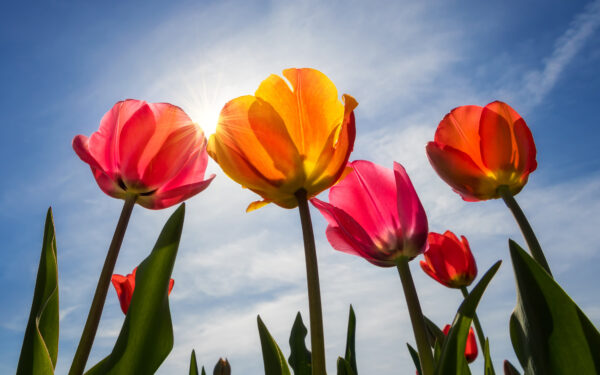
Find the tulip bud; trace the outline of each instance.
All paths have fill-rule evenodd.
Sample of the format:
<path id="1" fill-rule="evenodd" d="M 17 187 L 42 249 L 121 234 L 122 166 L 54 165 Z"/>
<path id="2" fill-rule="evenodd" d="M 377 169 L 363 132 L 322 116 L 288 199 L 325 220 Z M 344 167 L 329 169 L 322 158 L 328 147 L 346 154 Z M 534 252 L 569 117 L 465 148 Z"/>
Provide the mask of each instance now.
<path id="1" fill-rule="evenodd" d="M 213 373 L 215 375 L 231 375 L 231 367 L 227 359 L 220 358 L 215 367 Z"/>

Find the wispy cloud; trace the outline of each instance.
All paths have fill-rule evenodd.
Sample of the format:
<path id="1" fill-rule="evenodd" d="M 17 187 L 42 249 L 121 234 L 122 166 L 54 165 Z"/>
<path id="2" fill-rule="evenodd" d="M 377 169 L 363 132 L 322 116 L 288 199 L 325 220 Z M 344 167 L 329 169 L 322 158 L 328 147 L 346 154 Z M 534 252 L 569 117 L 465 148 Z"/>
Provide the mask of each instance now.
<path id="1" fill-rule="evenodd" d="M 553 53 L 544 61 L 543 68 L 529 72 L 525 77 L 525 87 L 530 96 L 531 105 L 536 105 L 542 102 L 558 81 L 562 73 L 568 65 L 582 49 L 587 41 L 596 31 L 600 25 L 600 1 L 596 0 L 587 5 L 582 12 L 575 17 L 568 28 L 555 43 Z"/>

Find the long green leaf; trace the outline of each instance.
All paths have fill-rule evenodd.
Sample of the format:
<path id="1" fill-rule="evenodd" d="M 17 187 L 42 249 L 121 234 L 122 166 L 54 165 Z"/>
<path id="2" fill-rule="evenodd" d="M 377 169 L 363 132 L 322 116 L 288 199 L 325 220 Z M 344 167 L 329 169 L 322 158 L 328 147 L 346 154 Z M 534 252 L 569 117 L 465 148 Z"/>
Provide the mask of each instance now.
<path id="1" fill-rule="evenodd" d="M 408 343 L 407 342 L 407 346 L 412 359 L 415 365 L 417 372 L 418 375 L 421 375 L 422 373 L 421 367 L 420 364 L 420 359 L 417 351 Z"/>
<path id="2" fill-rule="evenodd" d="M 468 366 L 464 355 L 468 332 L 478 304 L 486 288 L 500 266 L 501 261 L 498 261 L 488 270 L 466 298 L 458 309 L 456 316 L 443 346 L 441 355 L 436 367 L 436 374 L 440 375 L 453 374 L 464 374 L 469 373 Z"/>
<path id="3" fill-rule="evenodd" d="M 59 328 L 58 274 L 55 233 L 52 212 L 49 207 L 46 217 L 41 254 L 37 275 L 32 304 L 17 369 L 17 374 L 37 374 L 42 375 L 53 374 L 56 363 L 58 350 Z"/>
<path id="4" fill-rule="evenodd" d="M 568 295 L 547 272 L 516 243 L 510 239 L 509 245 L 517 286 L 517 303 L 510 322 L 510 334 L 515 352 L 526 374 L 547 374 L 551 375 L 568 374 L 600 374 L 600 333 Z"/>
<path id="5" fill-rule="evenodd" d="M 358 375 L 356 360 L 355 343 L 356 317 L 352 305 L 350 305 L 349 312 L 349 316 L 347 332 L 347 337 L 345 355 L 345 359 L 350 365 L 355 375 Z"/>
<path id="6" fill-rule="evenodd" d="M 289 341 L 291 352 L 290 356 L 288 360 L 291 367 L 295 375 L 312 375 L 311 364 L 311 352 L 306 348 L 305 341 L 308 332 L 306 327 L 304 326 L 300 312 L 298 312 L 294 323 L 292 329 Z"/>
<path id="7" fill-rule="evenodd" d="M 195 350 L 192 350 L 190 361 L 189 375 L 199 375 L 196 357 L 195 352 Z"/>
<path id="8" fill-rule="evenodd" d="M 424 320 L 425 320 L 428 337 L 430 341 L 432 348 L 435 348 L 435 345 L 436 341 L 440 343 L 440 345 L 443 345 L 443 341 L 444 343 L 446 337 L 442 330 L 438 327 L 435 323 L 425 316 L 424 315 Z"/>
<path id="9" fill-rule="evenodd" d="M 503 367 L 504 371 L 504 375 L 520 375 L 519 371 L 507 360 L 505 360 L 504 363 Z"/>
<path id="10" fill-rule="evenodd" d="M 262 350 L 265 371 L 265 375 L 291 375 L 284 356 L 279 347 L 271 335 L 261 319 L 260 316 L 257 316 L 258 327 Z"/>
<path id="11" fill-rule="evenodd" d="M 484 374 L 487 375 L 495 375 L 495 371 L 491 360 L 489 345 L 489 340 L 487 337 L 483 346 L 484 366 Z"/>
<path id="12" fill-rule="evenodd" d="M 173 346 L 173 331 L 168 300 L 168 287 L 178 249 L 185 213 L 185 204 L 182 204 L 171 216 L 165 225 L 151 253 L 138 267 L 136 274 L 135 287 L 130 306 L 117 341 L 110 355 L 86 373 L 87 375 L 110 374 L 153 374 L 169 354 Z"/>
<path id="13" fill-rule="evenodd" d="M 337 375 L 357 375 L 352 368 L 351 364 L 345 359 L 341 357 L 338 357 L 337 364 Z"/>

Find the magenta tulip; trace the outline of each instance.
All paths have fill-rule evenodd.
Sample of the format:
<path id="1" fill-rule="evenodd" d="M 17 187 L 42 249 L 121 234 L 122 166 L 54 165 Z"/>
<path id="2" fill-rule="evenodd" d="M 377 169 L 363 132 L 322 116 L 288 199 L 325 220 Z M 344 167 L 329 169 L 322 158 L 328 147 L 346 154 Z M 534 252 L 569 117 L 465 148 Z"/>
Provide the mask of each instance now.
<path id="1" fill-rule="evenodd" d="M 343 180 L 329 190 L 329 204 L 315 198 L 310 201 L 325 217 L 329 225 L 326 232 L 329 242 L 336 250 L 360 256 L 378 266 L 387 267 L 396 266 L 399 259 L 403 257 L 413 258 L 423 252 L 428 232 L 428 225 L 425 212 L 405 169 L 395 161 L 393 171 L 370 162 L 359 160 L 348 164 L 353 169 Z"/>

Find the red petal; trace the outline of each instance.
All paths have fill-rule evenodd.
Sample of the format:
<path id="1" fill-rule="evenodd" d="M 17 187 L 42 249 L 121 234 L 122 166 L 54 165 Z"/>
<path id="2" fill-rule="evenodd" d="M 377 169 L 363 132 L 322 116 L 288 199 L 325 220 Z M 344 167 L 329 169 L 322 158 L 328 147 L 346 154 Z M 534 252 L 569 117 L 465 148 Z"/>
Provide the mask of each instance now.
<path id="1" fill-rule="evenodd" d="M 512 120 L 505 103 L 495 102 L 487 105 L 482 112 L 479 131 L 480 137 L 481 154 L 484 165 L 492 171 L 507 171 L 514 170 L 514 154 L 517 150 L 513 149 L 512 130 Z"/>
<path id="2" fill-rule="evenodd" d="M 483 172 L 473 161 L 468 155 L 463 152 L 448 146 L 441 146 L 433 142 L 429 142 L 426 148 L 428 157 L 431 164 L 441 178 L 466 200 L 484 200 L 496 197 L 496 187 L 494 181 Z"/>
<path id="3" fill-rule="evenodd" d="M 143 170 L 139 167 L 139 162 L 142 155 L 148 147 L 148 142 L 155 131 L 156 127 L 154 114 L 148 105 L 142 105 L 125 123 L 121 131 L 119 141 L 119 160 L 122 177 L 126 184 L 133 185 L 127 187 L 138 187 Z M 154 150 L 154 154 L 159 150 Z"/>
<path id="4" fill-rule="evenodd" d="M 445 145 L 450 146 L 467 154 L 479 167 L 483 166 L 481 159 L 480 146 L 479 126 L 483 108 L 479 106 L 468 105 L 456 108 L 446 115 L 443 120 L 439 124 L 435 134 L 435 142 L 441 145 Z"/>

